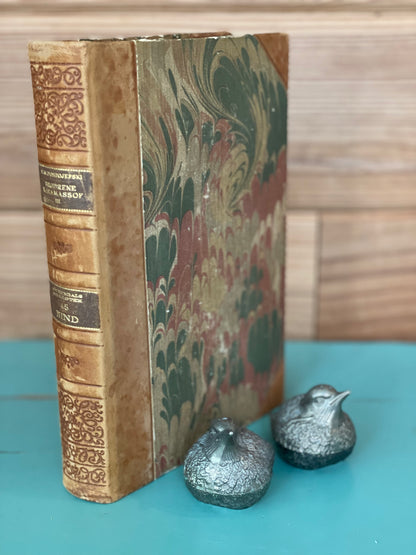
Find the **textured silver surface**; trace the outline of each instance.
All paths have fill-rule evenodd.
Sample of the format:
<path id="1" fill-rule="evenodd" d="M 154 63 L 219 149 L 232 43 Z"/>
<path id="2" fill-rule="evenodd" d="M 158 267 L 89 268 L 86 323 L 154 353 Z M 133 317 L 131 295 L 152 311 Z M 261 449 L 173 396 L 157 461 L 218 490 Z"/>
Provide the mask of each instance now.
<path id="1" fill-rule="evenodd" d="M 184 464 L 184 476 L 187 487 L 196 498 L 203 502 L 235 509 L 242 509 L 250 506 L 259 500 L 268 489 L 271 479 L 274 456 L 274 449 L 270 444 L 248 429 L 236 427 L 232 420 L 228 418 L 223 418 L 214 422 L 213 426 L 191 447 L 186 456 Z"/>
<path id="2" fill-rule="evenodd" d="M 313 469 L 335 463 L 343 459 L 351 453 L 356 441 L 356 435 L 354 426 L 350 418 L 341 408 L 343 400 L 349 395 L 349 391 L 339 393 L 332 386 L 320 384 L 310 389 L 306 394 L 295 396 L 284 403 L 271 414 L 272 433 L 277 445 L 279 455 L 287 462 L 295 466 L 307 469 Z"/>

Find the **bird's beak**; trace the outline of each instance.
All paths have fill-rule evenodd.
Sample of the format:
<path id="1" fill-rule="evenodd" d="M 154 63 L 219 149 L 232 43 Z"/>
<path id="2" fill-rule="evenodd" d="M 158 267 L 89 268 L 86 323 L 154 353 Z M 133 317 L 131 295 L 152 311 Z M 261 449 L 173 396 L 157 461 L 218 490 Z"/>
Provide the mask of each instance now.
<path id="1" fill-rule="evenodd" d="M 330 402 L 331 405 L 340 405 L 345 398 L 350 395 L 351 392 L 348 390 L 345 391 L 340 393 L 335 396 Z"/>

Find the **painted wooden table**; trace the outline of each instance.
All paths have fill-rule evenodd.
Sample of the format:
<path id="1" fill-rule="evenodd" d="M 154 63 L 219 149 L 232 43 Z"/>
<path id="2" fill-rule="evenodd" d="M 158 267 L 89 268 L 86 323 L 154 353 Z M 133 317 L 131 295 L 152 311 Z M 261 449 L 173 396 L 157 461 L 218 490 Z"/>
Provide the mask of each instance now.
<path id="1" fill-rule="evenodd" d="M 352 394 L 344 405 L 356 424 L 358 439 L 356 447 L 350 458 L 334 466 L 314 471 L 303 471 L 276 460 L 272 485 L 264 498 L 256 505 L 243 511 L 233 511 L 196 502 L 183 485 L 181 468 L 112 505 L 98 505 L 75 499 L 61 486 L 61 467 L 53 350 L 51 341 L 39 342 L 8 342 L 0 345 L 0 554 L 5 554 L 152 554 L 254 554 L 261 553 L 319 555 L 416 553 L 416 346 L 399 344 L 317 343 L 292 342 L 287 345 L 286 396 L 302 392 L 318 382 L 329 382 L 339 389 L 351 388 Z M 268 418 L 262 418 L 251 429 L 271 440 Z"/>

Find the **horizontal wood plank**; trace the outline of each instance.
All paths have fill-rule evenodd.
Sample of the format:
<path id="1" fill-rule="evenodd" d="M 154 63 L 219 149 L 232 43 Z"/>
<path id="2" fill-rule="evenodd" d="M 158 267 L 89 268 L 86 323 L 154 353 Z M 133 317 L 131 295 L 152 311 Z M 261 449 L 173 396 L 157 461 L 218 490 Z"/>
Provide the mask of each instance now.
<path id="1" fill-rule="evenodd" d="M 390 10 L 395 11 L 407 9 L 416 5 L 416 0 L 401 0 L 397 2 L 390 0 L 297 0 L 292 2 L 288 0 L 172 0 L 122 0 L 116 3 L 112 0 L 0 0 L 0 6 L 6 6 L 10 9 L 20 10 L 37 8 L 47 10 L 53 9 L 78 10 L 82 9 L 113 10 L 132 9 L 139 10 L 160 8 L 177 11 L 184 9 L 221 11 L 219 10 L 242 10 L 246 11 L 257 10 L 297 11 L 302 10 L 331 12 L 336 11 L 354 10 L 359 11 Z"/>
<path id="2" fill-rule="evenodd" d="M 17 212 L 0 212 L 0 338 L 30 337 L 50 337 L 52 328 L 49 300 L 49 293 L 43 220 L 42 211 Z"/>
<path id="3" fill-rule="evenodd" d="M 33 337 L 48 337 L 52 335 L 46 256 L 46 245 L 42 211 L 21 211 L 4 212 L 0 213 L 0 338 Z M 313 334 L 314 324 L 315 256 L 316 216 L 312 213 L 289 214 L 287 219 L 288 237 L 287 273 L 288 277 L 286 312 L 286 335 L 292 338 L 310 338 Z"/>
<path id="4" fill-rule="evenodd" d="M 317 289 L 319 250 L 319 215 L 314 212 L 293 211 L 288 213 L 287 222 L 286 277 L 286 292 L 285 301 L 286 305 L 285 318 L 285 334 L 288 339 L 312 339 L 316 333 L 316 297 Z"/>
<path id="5" fill-rule="evenodd" d="M 337 212 L 322 215 L 322 237 L 320 267 L 319 308 L 318 334 L 320 338 L 331 339 L 390 339 L 407 340 L 416 338 L 416 210 L 390 211 Z"/>
<path id="6" fill-rule="evenodd" d="M 86 11 L 81 18 L 72 10 L 68 12 L 32 13 L 27 18 L 7 11 L 0 21 L 0 169 L 3 186 L 0 192 L 0 208 L 34 209 L 39 207 L 39 199 L 32 98 L 26 43 L 31 39 L 73 38 L 77 36 L 106 36 L 181 31 L 205 31 L 211 29 L 227 28 L 234 32 L 282 30 L 291 33 L 291 47 L 289 113 L 289 207 L 301 209 L 416 207 L 416 77 L 413 69 L 416 56 L 416 13 L 369 13 L 325 14 L 283 12 L 278 15 L 265 11 L 250 14 L 246 12 L 208 13 L 195 19 L 190 12 L 143 11 L 139 13 L 127 10 L 114 13 Z"/>

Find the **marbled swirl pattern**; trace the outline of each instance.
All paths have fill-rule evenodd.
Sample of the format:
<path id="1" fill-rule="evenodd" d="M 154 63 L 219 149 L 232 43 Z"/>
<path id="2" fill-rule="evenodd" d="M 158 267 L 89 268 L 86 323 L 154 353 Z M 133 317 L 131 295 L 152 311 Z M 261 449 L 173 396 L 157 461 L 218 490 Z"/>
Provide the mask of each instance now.
<path id="1" fill-rule="evenodd" d="M 284 253 L 284 189 L 286 178 L 286 93 L 284 85 L 265 51 L 254 36 L 199 39 L 137 41 L 139 97 L 141 115 L 147 290 L 149 311 L 156 470 L 158 475 L 182 461 L 183 455 L 196 438 L 208 428 L 212 418 L 226 414 L 243 423 L 258 416 L 266 400 L 268 390 L 282 370 L 282 344 Z"/>

